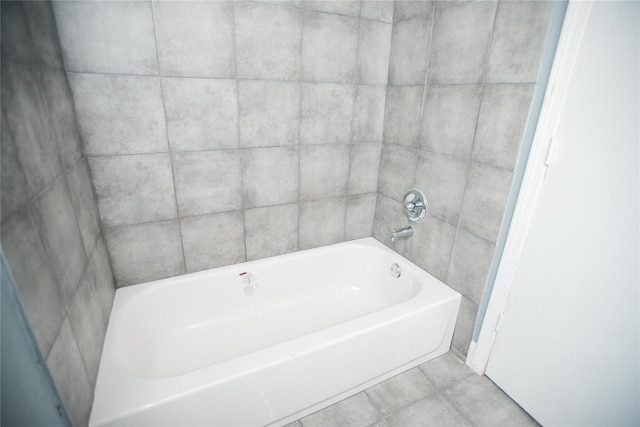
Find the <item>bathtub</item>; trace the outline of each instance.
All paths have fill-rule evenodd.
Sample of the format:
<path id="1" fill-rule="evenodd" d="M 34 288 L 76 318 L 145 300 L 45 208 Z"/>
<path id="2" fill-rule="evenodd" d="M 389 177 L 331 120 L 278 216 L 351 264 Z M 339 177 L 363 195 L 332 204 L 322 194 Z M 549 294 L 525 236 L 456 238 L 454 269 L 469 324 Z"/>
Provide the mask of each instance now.
<path id="1" fill-rule="evenodd" d="M 353 241 L 117 289 L 106 335 L 95 391 L 90 426 L 281 426 L 445 353 L 449 350 L 461 298 L 459 294 L 371 237 Z"/>

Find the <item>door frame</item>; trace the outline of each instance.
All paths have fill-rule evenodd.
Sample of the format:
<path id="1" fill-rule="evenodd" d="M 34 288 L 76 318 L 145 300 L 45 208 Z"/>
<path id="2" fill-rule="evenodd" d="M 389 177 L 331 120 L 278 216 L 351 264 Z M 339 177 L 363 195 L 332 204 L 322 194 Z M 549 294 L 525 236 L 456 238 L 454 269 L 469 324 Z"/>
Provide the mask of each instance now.
<path id="1" fill-rule="evenodd" d="M 566 13 L 543 103 L 510 227 L 487 308 L 477 341 L 470 346 L 465 363 L 481 376 L 485 372 L 507 302 L 510 291 L 533 217 L 548 167 L 552 164 L 554 151 L 554 140 L 563 111 L 569 86 L 592 6 L 593 1 L 578 1 L 570 0 Z"/>

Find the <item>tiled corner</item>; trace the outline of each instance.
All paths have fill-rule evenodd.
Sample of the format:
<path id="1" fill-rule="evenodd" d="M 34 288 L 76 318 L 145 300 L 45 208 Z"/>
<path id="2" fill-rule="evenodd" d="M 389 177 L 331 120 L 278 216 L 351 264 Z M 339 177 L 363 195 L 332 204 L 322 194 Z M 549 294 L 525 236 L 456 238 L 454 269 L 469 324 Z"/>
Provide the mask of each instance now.
<path id="1" fill-rule="evenodd" d="M 367 0 L 362 2 L 361 6 L 360 15 L 361 19 L 367 19 L 389 23 L 393 23 L 394 5 L 394 0 Z"/>
<path id="2" fill-rule="evenodd" d="M 502 168 L 512 170 L 515 166 L 522 138 L 529 113 L 529 109 L 533 94 L 534 85 L 528 84 L 504 84 L 494 85 L 486 85 L 482 99 L 472 157 L 474 161 L 493 165 Z"/>
<path id="3" fill-rule="evenodd" d="M 311 200 L 334 196 L 341 196 L 347 194 L 347 187 L 349 176 L 349 145 L 327 144 L 329 145 L 314 145 L 304 146 L 300 148 L 300 200 Z"/>
<path id="4" fill-rule="evenodd" d="M 482 83 L 497 1 L 483 1 L 481 2 L 468 2 L 455 7 L 437 10 L 435 17 L 431 55 L 428 79 L 431 84 L 473 84 Z"/>
<path id="5" fill-rule="evenodd" d="M 355 144 L 351 146 L 351 152 L 349 172 L 348 194 L 352 195 L 365 193 L 376 192 L 377 188 L 379 167 L 381 155 L 382 144 L 378 143 L 369 143 L 365 144 Z"/>
<path id="6" fill-rule="evenodd" d="M 89 155 L 108 155 L 164 152 L 168 151 L 164 108 L 160 81 L 158 77 L 69 73 L 69 82 L 72 89 L 80 131 L 83 141 L 85 153 Z"/>
<path id="7" fill-rule="evenodd" d="M 427 197 L 429 204 L 429 214 L 456 226 L 459 220 L 461 205 L 465 187 L 468 163 L 457 159 L 428 152 L 419 152 L 415 180 L 415 186 L 423 191 Z"/>
<path id="8" fill-rule="evenodd" d="M 471 234 L 463 230 L 459 230 L 456 239 L 454 252 L 447 276 L 447 284 L 468 298 L 475 303 L 479 305 L 483 294 L 492 260 L 495 249 L 495 244 L 487 241 Z"/>
<path id="9" fill-rule="evenodd" d="M 89 157 L 89 164 L 97 198 L 100 215 L 103 226 L 112 226 L 139 223 L 173 218 L 177 216 L 171 161 L 168 153 L 154 154 L 102 157 Z"/>
<path id="10" fill-rule="evenodd" d="M 411 188 L 414 181 L 414 177 L 417 159 L 414 151 L 402 146 L 383 144 L 380 165 L 380 171 L 378 181 L 378 191 L 384 195 L 397 200 L 402 200 L 406 191 Z"/>
<path id="11" fill-rule="evenodd" d="M 357 76 L 356 81 L 360 84 L 380 85 L 386 86 L 388 77 L 390 49 L 392 30 L 392 25 L 385 23 L 375 21 L 361 20 L 359 30 L 359 42 L 358 53 Z M 363 5 L 371 3 L 376 2 L 364 1 Z M 378 2 L 381 3 L 391 3 L 389 2 Z"/>
<path id="12" fill-rule="evenodd" d="M 371 193 L 355 195 L 347 198 L 345 225 L 345 240 L 350 240 L 371 237 L 373 224 L 376 200 L 376 192 Z"/>
<path id="13" fill-rule="evenodd" d="M 547 30 L 553 8 L 553 2 L 525 2 L 501 2 L 498 7 L 486 78 L 487 82 L 506 83 L 512 83 L 535 82 L 538 74 Z"/>
<path id="14" fill-rule="evenodd" d="M 299 249 L 307 249 L 337 243 L 344 240 L 346 199 L 345 197 L 327 198 L 326 199 L 304 202 L 300 202 L 299 228 Z"/>
<path id="15" fill-rule="evenodd" d="M 359 20 L 351 17 L 312 12 L 306 12 L 304 16 L 304 22 L 302 44 L 302 79 L 307 81 L 339 83 L 353 83 L 355 78 L 358 42 L 358 34 Z"/>
<path id="16" fill-rule="evenodd" d="M 333 84 L 318 84 L 302 83 L 300 144 L 309 144 L 350 143 L 351 127 L 355 89 L 353 85 Z"/>
<path id="17" fill-rule="evenodd" d="M 250 209 L 245 210 L 245 235 L 247 259 L 249 261 L 296 251 L 298 246 L 298 203 L 289 204 Z"/>
<path id="18" fill-rule="evenodd" d="M 117 286 L 123 286 L 142 283 L 163 278 L 177 276 L 185 273 L 180 231 L 178 220 L 170 220 L 107 228 L 103 229 Z"/>
<path id="19" fill-rule="evenodd" d="M 92 275 L 100 307 L 100 311 L 102 315 L 105 325 L 108 323 L 113 302 L 115 295 L 115 282 L 109 256 L 108 250 L 103 236 L 101 235 L 98 240 L 90 257 L 88 267 Z"/>
<path id="20" fill-rule="evenodd" d="M 482 85 L 440 85 L 438 86 L 428 86 L 422 122 L 421 148 L 433 152 L 468 160 L 471 156 L 482 92 Z"/>
<path id="21" fill-rule="evenodd" d="M 184 152 L 172 154 L 173 168 L 173 176 L 175 184 L 179 217 L 207 214 L 242 209 L 241 162 L 241 156 L 239 150 L 218 150 L 214 151 Z"/>
<path id="22" fill-rule="evenodd" d="M 356 86 L 353 112 L 352 135 L 353 141 L 382 141 L 383 135 L 384 114 L 386 94 L 386 88 L 364 85 Z"/>
<path id="23" fill-rule="evenodd" d="M 366 393 L 370 399 L 382 416 L 386 416 L 396 411 L 422 399 L 436 391 L 436 388 L 420 369 L 416 367 L 393 377 L 385 381 L 373 386 L 366 390 Z"/>
<path id="24" fill-rule="evenodd" d="M 439 389 L 446 388 L 474 374 L 472 370 L 461 360 L 450 352 L 423 364 L 419 367 L 434 385 Z"/>
<path id="25" fill-rule="evenodd" d="M 387 90 L 384 120 L 384 142 L 402 145 L 410 147 L 418 147 L 422 117 L 422 106 L 424 86 L 388 86 Z"/>
<path id="26" fill-rule="evenodd" d="M 1 17 L 2 38 L 0 41 L 2 54 L 12 58 L 17 61 L 22 62 L 32 62 L 37 57 L 34 44 L 29 30 L 28 21 L 28 15 L 24 9 L 25 2 L 4 2 L 1 5 L 0 19 Z"/>
<path id="27" fill-rule="evenodd" d="M 162 83 L 166 113 L 167 130 L 171 151 L 190 151 L 238 148 L 238 110 L 236 84 L 235 80 L 215 79 L 183 78 L 163 78 Z"/>
<path id="28" fill-rule="evenodd" d="M 33 45 L 35 61 L 47 67 L 60 70 L 64 68 L 60 46 L 58 40 L 57 30 L 51 2 L 22 2 L 22 7 L 26 16 L 26 26 L 29 31 Z M 18 21 L 18 25 L 23 24 Z M 9 17 L 10 21 L 13 18 Z"/>
<path id="29" fill-rule="evenodd" d="M 209 215 L 190 217 L 180 219 L 182 241 L 187 273 L 243 262 L 245 258 L 243 215 L 241 211 L 235 211 Z"/>
<path id="30" fill-rule="evenodd" d="M 501 225 L 511 185 L 513 175 L 511 171 L 497 168 L 472 162 L 468 174 L 461 212 L 460 227 L 490 242 L 495 242 Z"/>
<path id="31" fill-rule="evenodd" d="M 268 147 L 270 148 L 243 149 L 242 176 L 244 203 L 244 208 L 267 206 L 294 202 L 298 201 L 299 179 L 299 156 L 298 147 Z"/>
<path id="32" fill-rule="evenodd" d="M 398 22 L 393 25 L 393 34 L 391 44 L 391 53 L 389 63 L 389 85 L 424 85 L 429 58 L 429 49 L 431 42 L 431 31 L 432 17 L 428 15 L 427 16 L 405 20 Z"/>
<path id="33" fill-rule="evenodd" d="M 234 27 L 234 1 L 194 2 L 153 1 L 153 5 L 159 62 L 161 75 L 170 76 L 180 76 L 222 78 L 235 78 Z"/>
<path id="34" fill-rule="evenodd" d="M 340 15 L 359 17 L 361 5 L 361 0 L 328 1 L 326 0 L 302 0 L 302 4 L 305 9 Z"/>
<path id="35" fill-rule="evenodd" d="M 359 393 L 357 394 L 326 408 L 301 419 L 302 427 L 320 427 L 344 425 L 351 426 L 367 426 L 380 420 L 381 418 L 374 406 L 367 397 L 365 393 Z"/>
<path id="36" fill-rule="evenodd" d="M 63 54 L 68 71 L 82 72 L 150 75 L 158 75 L 158 70 L 151 2 L 130 1 L 114 2 L 77 2 L 55 1 L 53 5 Z"/>
<path id="37" fill-rule="evenodd" d="M 258 147 L 292 145 L 298 144 L 300 129 L 300 107 L 301 91 L 300 84 L 296 82 L 284 82 L 260 80 L 239 80 L 238 85 L 238 91 L 240 146 L 245 147 Z"/>
<path id="38" fill-rule="evenodd" d="M 467 298 L 463 295 L 460 307 L 453 336 L 452 347 L 465 356 L 472 338 L 478 310 L 478 305 Z"/>
<path id="39" fill-rule="evenodd" d="M 89 256 L 93 248 L 101 230 L 100 225 L 100 220 L 87 161 L 88 160 L 84 159 L 68 172 L 66 176 L 67 185 L 70 193 L 71 201 L 76 217 L 84 246 L 87 256 Z"/>
<path id="40" fill-rule="evenodd" d="M 237 78 L 262 79 L 299 80 L 301 64 L 300 55 L 302 32 L 302 13 L 299 9 L 275 4 L 263 4 L 251 2 L 237 2 L 235 8 L 235 25 Z"/>

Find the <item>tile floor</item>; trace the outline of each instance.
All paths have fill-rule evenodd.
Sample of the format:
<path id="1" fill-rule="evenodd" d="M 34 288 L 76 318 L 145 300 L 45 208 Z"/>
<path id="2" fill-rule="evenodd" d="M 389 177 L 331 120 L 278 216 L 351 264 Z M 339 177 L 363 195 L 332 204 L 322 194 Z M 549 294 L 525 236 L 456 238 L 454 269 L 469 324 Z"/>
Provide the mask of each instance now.
<path id="1" fill-rule="evenodd" d="M 294 422 L 285 427 L 393 427 L 454 426 L 539 426 L 536 422 L 489 379 L 475 374 L 455 355 L 451 352 L 369 388 L 364 391 Z"/>

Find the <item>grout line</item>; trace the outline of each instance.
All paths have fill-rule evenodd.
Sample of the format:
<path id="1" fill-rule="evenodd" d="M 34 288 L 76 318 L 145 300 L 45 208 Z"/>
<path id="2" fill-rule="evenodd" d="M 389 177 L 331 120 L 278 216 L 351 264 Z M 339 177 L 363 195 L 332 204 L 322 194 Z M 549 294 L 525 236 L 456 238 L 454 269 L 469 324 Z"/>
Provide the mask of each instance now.
<path id="1" fill-rule="evenodd" d="M 301 188 L 301 168 L 302 146 L 301 139 L 303 123 L 302 109 L 304 93 L 303 87 L 304 63 L 303 57 L 304 37 L 304 31 L 307 15 L 307 14 L 304 8 L 300 8 L 301 21 L 300 32 L 300 46 L 299 51 L 300 67 L 300 71 L 299 75 L 300 79 L 298 82 L 300 95 L 299 99 L 298 122 L 298 139 L 297 143 L 298 149 L 298 174 L 297 197 L 297 204 L 298 212 L 296 236 L 296 250 L 300 250 L 301 219 L 302 213 Z"/>

